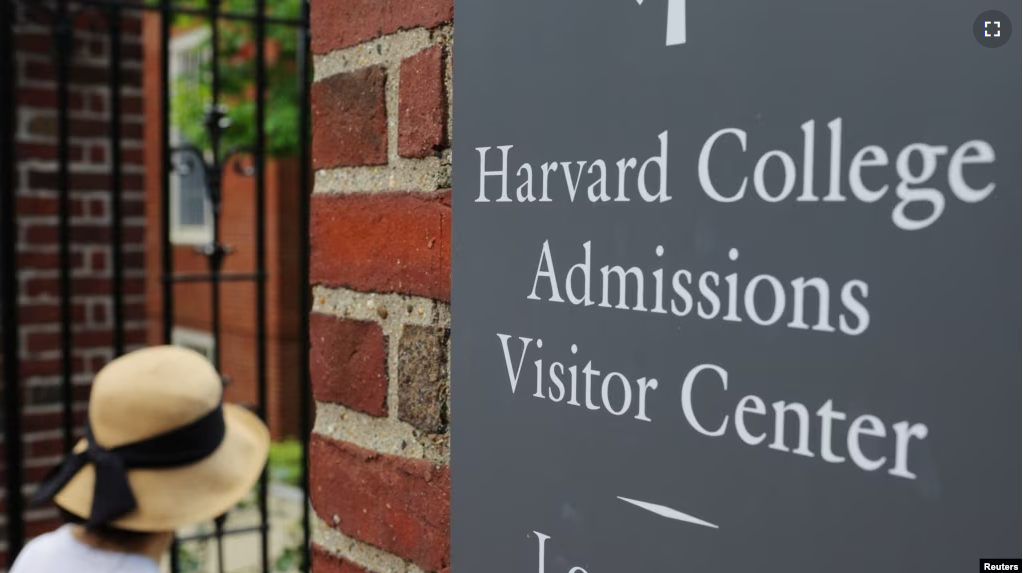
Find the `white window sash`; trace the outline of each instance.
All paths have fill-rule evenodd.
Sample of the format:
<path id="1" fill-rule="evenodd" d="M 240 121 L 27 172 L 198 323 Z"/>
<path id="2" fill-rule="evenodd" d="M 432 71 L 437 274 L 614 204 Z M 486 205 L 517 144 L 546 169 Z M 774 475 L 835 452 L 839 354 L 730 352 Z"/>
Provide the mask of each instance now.
<path id="1" fill-rule="evenodd" d="M 182 193 L 180 176 L 172 171 L 169 175 L 170 179 L 169 185 L 171 210 L 170 217 L 170 238 L 172 243 L 178 245 L 203 245 L 213 241 L 213 210 L 208 200 L 204 200 L 204 225 L 186 225 L 181 222 L 181 209 Z M 210 32 L 207 27 L 201 27 L 194 30 L 174 36 L 170 42 L 170 77 L 175 78 L 184 73 L 182 59 L 209 38 Z M 169 143 L 173 146 L 181 145 L 183 139 L 178 131 L 172 128 Z"/>

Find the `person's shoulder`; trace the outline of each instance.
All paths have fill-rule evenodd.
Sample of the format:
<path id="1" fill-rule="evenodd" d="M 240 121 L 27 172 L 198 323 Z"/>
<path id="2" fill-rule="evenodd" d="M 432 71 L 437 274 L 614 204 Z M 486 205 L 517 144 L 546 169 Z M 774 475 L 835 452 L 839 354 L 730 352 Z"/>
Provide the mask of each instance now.
<path id="1" fill-rule="evenodd" d="M 34 573 L 44 571 L 45 567 L 43 560 L 62 544 L 64 540 L 69 535 L 66 526 L 53 531 L 37 536 L 24 546 L 9 573 Z"/>
<path id="2" fill-rule="evenodd" d="M 46 551 L 55 546 L 61 545 L 67 542 L 71 537 L 70 532 L 67 526 L 63 526 L 59 528 L 40 535 L 34 538 L 26 544 L 19 555 L 40 553 Z"/>
<path id="3" fill-rule="evenodd" d="M 159 565 L 149 558 L 138 555 L 98 550 L 82 544 L 73 537 L 70 526 L 65 526 L 35 538 L 24 547 L 9 573 L 49 573 L 71 571 L 78 573 L 130 573 L 160 573 Z"/>

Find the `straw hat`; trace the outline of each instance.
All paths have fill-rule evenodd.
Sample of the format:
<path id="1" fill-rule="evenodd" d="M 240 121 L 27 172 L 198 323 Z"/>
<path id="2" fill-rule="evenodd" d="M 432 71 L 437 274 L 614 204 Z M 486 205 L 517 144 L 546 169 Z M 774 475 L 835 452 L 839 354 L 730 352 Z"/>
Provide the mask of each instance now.
<path id="1" fill-rule="evenodd" d="M 268 429 L 258 417 L 241 407 L 222 403 L 223 391 L 219 374 L 203 356 L 190 350 L 172 346 L 158 346 L 132 352 L 109 363 L 96 375 L 91 392 L 86 438 L 79 442 L 62 466 L 40 488 L 44 497 L 51 496 L 58 506 L 94 525 L 106 525 L 133 531 L 170 531 L 189 524 L 207 521 L 227 512 L 255 485 L 266 463 L 270 439 Z"/>

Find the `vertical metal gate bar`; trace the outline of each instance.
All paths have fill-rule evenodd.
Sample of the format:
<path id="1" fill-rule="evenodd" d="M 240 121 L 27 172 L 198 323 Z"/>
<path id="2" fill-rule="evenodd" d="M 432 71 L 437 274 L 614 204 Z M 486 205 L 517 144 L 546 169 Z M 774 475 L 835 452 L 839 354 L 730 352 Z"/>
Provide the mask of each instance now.
<path id="1" fill-rule="evenodd" d="M 220 241 L 220 218 L 222 202 L 220 151 L 220 135 L 223 117 L 219 102 L 219 43 L 220 39 L 219 22 L 219 8 L 220 0 L 208 0 L 208 17 L 211 30 L 211 83 L 210 87 L 211 101 L 207 116 L 210 150 L 212 157 L 212 168 L 208 170 L 206 180 L 212 204 L 212 240 L 206 253 L 209 262 L 211 302 L 211 329 L 214 342 L 213 361 L 214 367 L 220 370 L 221 343 L 220 336 L 220 286 L 219 275 L 221 270 L 222 256 Z"/>
<path id="2" fill-rule="evenodd" d="M 15 146 L 15 128 L 17 120 L 17 102 L 14 42 L 15 8 L 12 0 L 0 0 L 0 77 L 5 79 L 0 90 L 0 184 L 0 325 L 2 337 L 2 365 L 4 432 L 4 456 L 6 480 L 6 531 L 8 562 L 12 565 L 24 542 L 23 501 L 21 494 L 23 480 L 22 469 L 20 354 L 18 314 L 18 279 L 16 258 L 17 250 L 17 236 L 15 178 L 16 153 Z"/>
<path id="3" fill-rule="evenodd" d="M 109 8 L 108 18 L 110 49 L 110 72 L 109 76 L 110 118 L 111 195 L 111 238 L 112 291 L 113 343 L 115 357 L 124 353 L 125 345 L 124 305 L 123 296 L 123 256 L 122 217 L 123 213 L 122 164 L 122 151 L 121 140 L 122 136 L 121 59 L 121 39 L 122 13 L 119 6 L 114 5 Z"/>
<path id="4" fill-rule="evenodd" d="M 267 373 L 266 268 L 266 216 L 265 179 L 266 156 L 265 133 L 265 94 L 267 82 L 265 64 L 266 27 L 265 18 L 266 0 L 256 0 L 255 7 L 255 135 L 254 148 L 255 170 L 256 243 L 255 247 L 256 269 L 256 346 L 258 409 L 260 417 L 267 421 Z M 264 571 L 268 570 L 269 554 L 268 468 L 264 468 L 259 480 L 259 509 L 262 528 L 260 535 L 261 544 L 260 562 Z"/>
<path id="5" fill-rule="evenodd" d="M 172 223 L 170 189 L 170 155 L 169 138 L 170 97 L 168 80 L 170 56 L 169 52 L 171 11 L 171 0 L 160 0 L 160 36 L 159 40 L 160 66 L 160 127 L 159 140 L 161 161 L 160 174 L 160 205 L 162 221 L 161 230 L 161 275 L 162 336 L 164 344 L 170 344 L 172 336 L 174 310 L 173 299 L 173 251 L 171 241 L 171 227 Z"/>
<path id="6" fill-rule="evenodd" d="M 73 25 L 66 0 L 59 0 L 54 22 L 55 49 L 57 90 L 58 168 L 59 218 L 58 224 L 60 303 L 60 337 L 63 416 L 62 422 L 64 451 L 69 451 L 74 444 L 73 423 L 73 407 L 74 393 L 73 384 L 71 278 L 72 267 L 70 253 L 70 207 L 71 203 L 68 156 L 69 138 L 69 81 L 68 66 L 73 50 Z"/>
<path id="7" fill-rule="evenodd" d="M 210 272 L 211 321 L 211 332 L 213 340 L 213 365 L 222 376 L 220 359 L 222 350 L 220 306 L 220 285 L 219 276 L 225 252 L 220 242 L 220 218 L 222 206 L 222 170 L 220 149 L 220 136 L 224 118 L 219 101 L 220 76 L 219 63 L 220 22 L 219 18 L 220 0 L 208 0 L 208 17 L 211 30 L 211 83 L 210 87 L 211 101 L 207 117 L 212 165 L 207 171 L 206 181 L 212 204 L 212 240 L 206 251 Z M 223 519 L 216 519 L 214 523 L 217 554 L 218 573 L 224 573 Z"/>
<path id="8" fill-rule="evenodd" d="M 311 430 L 311 383 L 309 369 L 309 324 L 312 298 L 309 271 L 311 247 L 309 230 L 311 181 L 310 176 L 311 163 L 310 144 L 309 57 L 310 48 L 309 21 L 309 0 L 303 0 L 297 48 L 299 93 L 299 139 L 300 143 L 299 168 L 299 236 L 299 332 L 300 347 L 298 363 L 301 399 L 299 413 L 302 448 L 301 486 L 303 491 L 302 526 L 305 551 L 304 558 L 305 571 L 311 571 L 311 560 L 309 556 L 311 537 L 309 493 L 309 437 L 307 432 Z"/>
<path id="9" fill-rule="evenodd" d="M 159 126 L 160 166 L 160 178 L 161 240 L 161 278 L 162 338 L 164 344 L 171 344 L 174 319 L 173 290 L 174 284 L 172 279 L 174 260 L 171 239 L 170 156 L 170 142 L 169 119 L 170 115 L 169 62 L 170 25 L 172 16 L 171 5 L 172 0 L 160 0 L 159 24 L 160 88 L 160 119 Z M 170 568 L 173 573 L 180 572 L 180 546 L 176 535 L 171 543 L 170 558 Z"/>

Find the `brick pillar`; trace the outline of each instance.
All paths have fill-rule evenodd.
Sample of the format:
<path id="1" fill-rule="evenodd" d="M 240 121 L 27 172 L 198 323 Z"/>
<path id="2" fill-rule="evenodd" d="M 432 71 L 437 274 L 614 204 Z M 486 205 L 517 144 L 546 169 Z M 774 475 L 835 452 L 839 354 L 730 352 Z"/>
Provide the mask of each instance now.
<path id="1" fill-rule="evenodd" d="M 317 518 L 312 561 L 317 573 L 444 571 L 449 570 L 449 384 L 451 159 L 450 140 L 453 0 L 312 0 L 312 42 L 315 55 L 315 82 L 312 90 L 314 190 L 311 221 L 313 306 L 310 329 L 313 393 L 316 400 L 316 423 L 311 442 L 311 495 Z"/>

